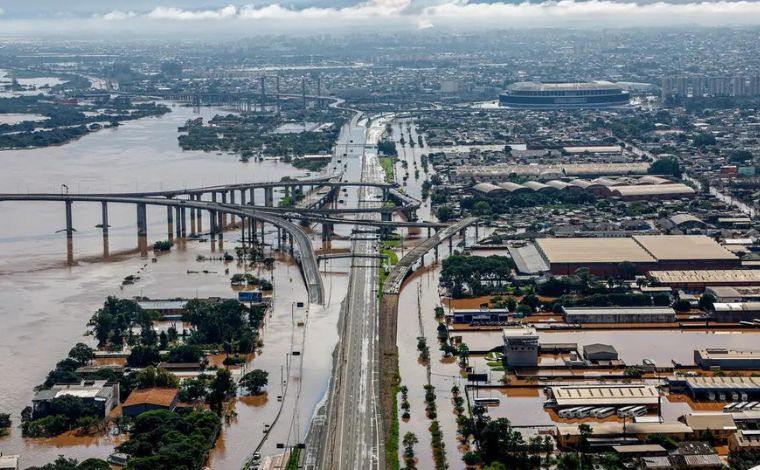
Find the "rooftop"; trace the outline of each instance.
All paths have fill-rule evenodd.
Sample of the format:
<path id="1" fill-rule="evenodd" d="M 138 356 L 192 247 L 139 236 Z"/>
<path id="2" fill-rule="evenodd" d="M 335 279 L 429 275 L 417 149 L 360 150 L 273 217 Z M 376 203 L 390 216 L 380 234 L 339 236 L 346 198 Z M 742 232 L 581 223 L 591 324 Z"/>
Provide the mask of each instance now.
<path id="1" fill-rule="evenodd" d="M 712 376 L 708 377 L 689 377 L 685 379 L 686 382 L 691 389 L 706 389 L 710 390 L 715 389 L 760 389 L 760 378 L 754 377 L 721 377 Z"/>
<path id="2" fill-rule="evenodd" d="M 609 306 L 605 307 L 563 307 L 564 313 L 569 314 L 598 315 L 620 314 L 639 315 L 671 315 L 675 314 L 674 308 L 668 307 L 644 306 L 634 307 L 626 307 Z"/>
<path id="3" fill-rule="evenodd" d="M 721 246 L 711 238 L 703 235 L 639 235 L 632 238 L 654 257 L 660 260 L 733 260 L 738 259 L 735 255 Z M 655 187 L 661 187 L 666 185 L 658 185 Z"/>
<path id="4" fill-rule="evenodd" d="M 507 86 L 510 91 L 565 91 L 588 90 L 621 90 L 623 89 L 619 86 L 609 82 L 577 82 L 555 83 L 546 83 L 528 81 L 524 82 L 517 82 Z"/>
<path id="5" fill-rule="evenodd" d="M 134 390 L 123 404 L 124 407 L 145 404 L 170 407 L 175 400 L 178 393 L 176 389 L 168 388 L 150 388 L 148 389 L 144 389 Z"/>
<path id="6" fill-rule="evenodd" d="M 717 302 L 713 304 L 713 310 L 716 312 L 745 311 L 750 312 L 755 312 L 760 311 L 760 302 L 742 302 L 720 303 Z"/>
<path id="7" fill-rule="evenodd" d="M 680 433 L 687 434 L 693 431 L 685 424 L 680 422 L 650 423 L 637 423 L 626 423 L 626 434 L 669 434 Z M 616 435 L 623 434 L 623 422 L 590 422 L 583 424 L 588 424 L 592 428 L 594 436 Z M 559 435 L 566 435 L 577 436 L 581 434 L 578 424 L 558 424 L 557 427 Z"/>
<path id="8" fill-rule="evenodd" d="M 732 359 L 760 359 L 760 350 L 741 350 L 719 349 L 711 349 L 701 349 L 697 351 L 703 359 L 723 359 L 727 358 Z"/>
<path id="9" fill-rule="evenodd" d="M 552 394 L 559 406 L 581 406 L 585 405 L 622 404 L 636 405 L 657 404 L 659 395 L 657 390 L 653 385 L 641 384 L 611 385 L 579 385 L 551 387 Z"/>
<path id="10" fill-rule="evenodd" d="M 752 282 L 760 282 L 760 270 L 690 270 L 688 271 L 678 270 L 672 271 L 652 271 L 649 273 L 652 278 L 661 283 L 675 283 L 682 282 L 703 283 L 740 284 Z"/>
<path id="11" fill-rule="evenodd" d="M 655 263 L 656 259 L 646 251 L 631 238 L 546 238 L 536 240 L 536 245 L 550 263 L 619 263 L 625 261 L 643 263 Z"/>

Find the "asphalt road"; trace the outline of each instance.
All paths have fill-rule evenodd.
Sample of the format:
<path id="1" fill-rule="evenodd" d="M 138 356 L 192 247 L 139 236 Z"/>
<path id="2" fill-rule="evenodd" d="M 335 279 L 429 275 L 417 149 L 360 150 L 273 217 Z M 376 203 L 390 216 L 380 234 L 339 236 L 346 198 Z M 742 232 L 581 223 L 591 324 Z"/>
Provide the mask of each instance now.
<path id="1" fill-rule="evenodd" d="M 315 440 L 312 444 L 320 447 L 314 468 L 325 469 L 380 469 L 384 454 L 379 415 L 378 372 L 378 309 L 377 294 L 380 263 L 377 259 L 353 258 L 348 293 L 342 308 L 341 340 L 338 346 L 330 393 L 326 409 L 326 425 L 323 438 Z M 384 175 L 374 150 L 366 150 L 361 159 L 361 182 L 384 182 Z M 379 236 L 365 228 L 361 236 L 352 240 L 352 252 L 356 254 L 377 254 Z M 358 189 L 358 208 L 376 207 L 382 205 L 382 191 L 376 188 L 364 187 Z M 379 139 L 385 123 L 375 123 L 366 131 L 366 144 L 375 144 Z M 360 214 L 361 219 L 379 219 L 379 214 Z"/>

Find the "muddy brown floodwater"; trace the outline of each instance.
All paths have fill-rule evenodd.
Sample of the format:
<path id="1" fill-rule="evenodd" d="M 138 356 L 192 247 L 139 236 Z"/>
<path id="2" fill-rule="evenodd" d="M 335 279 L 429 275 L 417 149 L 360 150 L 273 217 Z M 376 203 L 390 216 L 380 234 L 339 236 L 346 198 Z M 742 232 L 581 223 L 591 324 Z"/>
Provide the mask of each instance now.
<path id="1" fill-rule="evenodd" d="M 12 412 L 14 425 L 9 436 L 0 439 L 0 452 L 21 455 L 22 468 L 52 461 L 60 454 L 80 459 L 92 457 L 105 458 L 123 437 L 102 436 L 93 438 L 67 436 L 54 439 L 22 439 L 19 427 L 21 410 L 31 402 L 34 388 L 77 341 L 93 343 L 85 334 L 87 321 L 108 295 L 127 297 L 142 295 L 154 298 L 234 296 L 228 277 L 246 268 L 217 261 L 197 262 L 197 255 L 211 255 L 210 244 L 193 241 L 176 245 L 170 253 L 159 256 L 155 263 L 136 254 L 137 238 L 134 206 L 109 204 L 110 233 L 108 258 L 103 259 L 99 204 L 74 203 L 74 266 L 66 266 L 66 235 L 56 232 L 65 226 L 63 203 L 0 203 L 0 358 L 0 412 Z M 93 192 L 155 190 L 241 182 L 278 180 L 284 176 L 302 176 L 306 173 L 278 161 L 240 163 L 235 155 L 182 151 L 177 145 L 177 127 L 192 117 L 210 118 L 220 110 L 205 108 L 195 115 L 189 107 L 172 106 L 172 114 L 125 123 L 117 129 L 100 131 L 64 146 L 34 150 L 0 151 L 0 192 L 60 192 L 63 183 L 73 192 Z M 291 383 L 281 420 L 262 450 L 274 453 L 276 443 L 302 440 L 310 418 L 326 388 L 331 366 L 331 354 L 337 339 L 337 313 L 347 285 L 347 260 L 331 261 L 323 274 L 328 305 L 290 311 L 294 302 L 308 300 L 300 272 L 289 257 L 282 257 L 274 269 L 274 313 L 263 328 L 264 349 L 245 369 L 261 368 L 270 372 L 270 385 L 265 396 L 240 398 L 234 406 L 239 417 L 224 428 L 220 444 L 210 457 L 214 469 L 238 469 L 261 438 L 263 423 L 270 423 L 279 406 L 280 372 L 291 346 L 308 354 L 308 362 L 293 361 L 286 377 Z M 148 208 L 148 243 L 166 238 L 165 210 Z M 225 235 L 225 249 L 233 251 L 238 232 L 232 230 Z M 130 274 L 141 277 L 137 283 L 121 288 L 121 280 Z M 344 248 L 343 242 L 335 241 L 333 247 Z M 268 243 L 274 241 L 272 231 L 267 234 Z M 207 270 L 207 274 L 187 272 Z"/>

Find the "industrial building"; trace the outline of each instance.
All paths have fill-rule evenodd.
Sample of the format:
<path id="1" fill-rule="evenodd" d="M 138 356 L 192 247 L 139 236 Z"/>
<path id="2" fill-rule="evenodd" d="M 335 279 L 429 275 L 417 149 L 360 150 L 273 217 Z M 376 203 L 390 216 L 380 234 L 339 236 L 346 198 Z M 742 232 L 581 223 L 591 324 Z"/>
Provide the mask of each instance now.
<path id="1" fill-rule="evenodd" d="M 735 322 L 760 320 L 760 302 L 736 302 L 726 303 L 714 302 L 710 313 L 713 320 L 720 322 Z"/>
<path id="2" fill-rule="evenodd" d="M 96 410 L 101 417 L 107 417 L 111 410 L 117 406 L 119 402 L 119 383 L 110 384 L 105 380 L 97 380 L 95 381 L 85 381 L 75 384 L 57 384 L 48 389 L 41 390 L 36 393 L 32 401 L 33 410 L 34 416 L 45 415 L 52 400 L 64 396 L 74 396 L 82 399 L 84 403 Z"/>
<path id="3" fill-rule="evenodd" d="M 742 260 L 710 238 L 702 235 L 636 235 L 631 237 L 621 238 L 548 238 L 536 240 L 535 245 L 550 267 L 551 273 L 559 275 L 570 275 L 580 268 L 588 268 L 593 274 L 605 276 L 620 274 L 620 263 L 631 263 L 638 273 L 650 271 L 670 269 L 728 269 L 740 267 Z"/>
<path id="4" fill-rule="evenodd" d="M 682 422 L 630 422 L 625 424 L 615 421 L 613 422 L 594 422 L 582 423 L 591 427 L 593 438 L 611 439 L 620 437 L 630 439 L 634 442 L 645 442 L 650 435 L 657 434 L 669 437 L 678 440 L 685 440 L 693 433 L 692 429 Z M 558 443 L 564 447 L 576 446 L 581 436 L 580 423 L 574 424 L 557 424 Z M 675 468 L 671 466 L 666 468 Z"/>
<path id="5" fill-rule="evenodd" d="M 672 391 L 683 391 L 689 394 L 693 398 L 698 400 L 715 401 L 743 401 L 756 400 L 760 399 L 760 378 L 756 377 L 721 377 L 711 376 L 709 377 L 671 377 L 667 380 Z"/>
<path id="6" fill-rule="evenodd" d="M 486 309 L 455 309 L 448 315 L 453 324 L 476 324 L 499 323 L 504 323 L 508 321 L 508 309 Z"/>
<path id="7" fill-rule="evenodd" d="M 512 326 L 503 329 L 503 349 L 506 365 L 513 367 L 536 367 L 538 363 L 538 354 L 539 350 L 538 337 L 535 328 L 523 326 Z"/>
<path id="8" fill-rule="evenodd" d="M 583 356 L 586 360 L 591 362 L 608 361 L 617 361 L 619 356 L 617 350 L 611 345 L 595 343 L 583 346 Z"/>
<path id="9" fill-rule="evenodd" d="M 495 184 L 484 182 L 474 184 L 470 189 L 473 194 L 493 198 L 504 198 L 518 194 L 527 194 L 535 192 L 562 191 L 571 191 L 586 192 L 601 197 L 611 197 L 624 200 L 666 199 L 693 198 L 696 194 L 693 188 L 682 183 L 676 183 L 660 178 L 656 180 L 644 177 L 637 179 L 626 178 L 622 179 L 599 178 L 592 180 L 578 178 L 567 181 L 559 179 L 544 180 L 544 182 L 534 181 L 528 181 L 520 184 L 508 181 Z"/>
<path id="10" fill-rule="evenodd" d="M 640 307 L 563 307 L 562 310 L 565 322 L 571 324 L 584 324 L 623 323 L 627 324 L 636 323 L 668 323 L 675 322 L 676 318 L 676 314 L 674 309 L 669 307 L 657 307 L 644 306 Z"/>
<path id="11" fill-rule="evenodd" d="M 602 407 L 639 405 L 654 406 L 658 404 L 659 394 L 655 386 L 646 384 L 582 384 L 578 385 L 565 385 L 548 387 L 551 397 L 559 408 L 582 406 L 595 406 Z"/>
<path id="12" fill-rule="evenodd" d="M 730 286 L 734 285 L 755 286 L 760 286 L 760 269 L 750 270 L 741 269 L 731 270 L 720 269 L 718 270 L 684 270 L 652 271 L 648 274 L 657 284 L 674 288 L 678 288 L 697 289 L 702 290 L 709 286 Z"/>
<path id="13" fill-rule="evenodd" d="M 713 296 L 717 302 L 725 302 L 729 303 L 734 302 L 745 302 L 760 301 L 760 286 L 710 286 L 705 288 L 705 293 Z"/>
<path id="14" fill-rule="evenodd" d="M 500 163 L 485 165 L 457 165 L 449 175 L 451 183 L 471 185 L 476 182 L 507 183 L 515 176 L 535 178 L 541 181 L 556 180 L 560 178 L 589 178 L 597 176 L 617 176 L 646 175 L 650 167 L 650 162 L 639 162 L 601 163 L 588 163 L 536 164 L 506 163 Z M 651 180 L 647 184 L 655 183 Z"/>
<path id="15" fill-rule="evenodd" d="M 499 97 L 499 106 L 517 109 L 586 109 L 616 107 L 628 105 L 630 100 L 629 92 L 621 87 L 610 82 L 543 83 L 539 82 L 519 82 L 509 85 Z"/>
<path id="16" fill-rule="evenodd" d="M 743 351 L 718 348 L 712 348 L 708 349 L 694 350 L 694 360 L 695 364 L 705 369 L 716 367 L 723 369 L 729 369 L 752 370 L 760 369 L 760 351 Z"/>

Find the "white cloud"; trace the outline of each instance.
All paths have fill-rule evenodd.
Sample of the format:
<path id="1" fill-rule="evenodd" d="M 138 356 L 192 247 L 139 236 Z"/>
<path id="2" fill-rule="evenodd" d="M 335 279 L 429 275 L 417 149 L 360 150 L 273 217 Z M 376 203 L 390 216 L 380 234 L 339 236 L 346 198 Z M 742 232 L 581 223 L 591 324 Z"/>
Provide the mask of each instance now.
<path id="1" fill-rule="evenodd" d="M 174 20 L 217 20 L 233 18 L 238 15 L 238 9 L 232 4 L 217 10 L 186 10 L 170 7 L 157 7 L 146 15 L 149 19 Z"/>
<path id="2" fill-rule="evenodd" d="M 118 10 L 114 10 L 102 16 L 102 18 L 109 21 L 113 21 L 124 20 L 136 17 L 137 13 L 131 11 L 127 12 L 120 11 Z"/>
<path id="3" fill-rule="evenodd" d="M 474 3 L 463 0 L 445 0 L 429 6 L 415 8 L 411 0 L 371 0 L 355 5 L 339 8 L 330 7 L 288 8 L 276 3 L 265 6 L 246 5 L 239 8 L 231 5 L 215 10 L 187 10 L 170 7 L 158 7 L 141 17 L 150 19 L 171 20 L 211 20 L 326 21 L 319 26 L 328 27 L 354 21 L 369 21 L 380 18 L 405 19 L 422 30 L 439 23 L 453 26 L 469 24 L 481 27 L 487 23 L 507 27 L 546 25 L 559 25 L 563 23 L 586 24 L 603 21 L 605 27 L 624 26 L 647 24 L 678 24 L 691 23 L 720 24 L 741 23 L 760 24 L 760 2 L 743 0 L 688 3 L 669 3 L 661 1 L 647 4 L 606 0 L 579 1 L 575 0 L 546 1 L 541 3 Z"/>
<path id="4" fill-rule="evenodd" d="M 661 1 L 640 4 L 630 0 L 546 0 L 540 3 L 476 3 L 465 0 L 367 0 L 350 6 L 294 8 L 275 3 L 264 6 L 249 4 L 233 4 L 217 9 L 189 9 L 161 6 L 142 12 L 116 10 L 106 14 L 86 18 L 11 20 L 4 16 L 0 23 L 0 29 L 14 30 L 26 35 L 67 31 L 77 33 L 85 31 L 126 32 L 155 32 L 165 34 L 182 34 L 185 30 L 185 22 L 192 21 L 199 24 L 198 33 L 212 35 L 235 35 L 265 32 L 311 33 L 320 31 L 357 30 L 361 31 L 442 28 L 481 30 L 486 29 L 555 26 L 605 28 L 638 26 L 695 25 L 760 25 L 760 1 L 737 0 L 701 1 L 690 3 L 672 3 Z"/>

